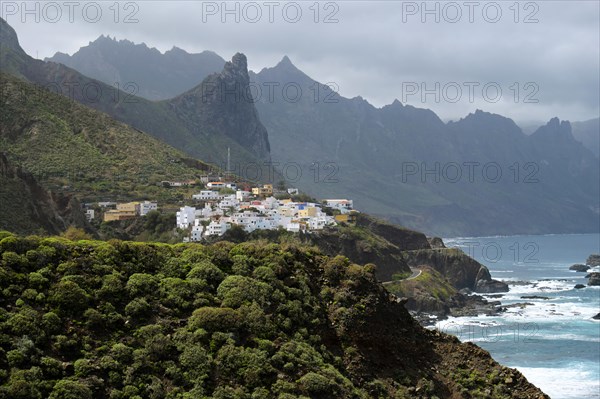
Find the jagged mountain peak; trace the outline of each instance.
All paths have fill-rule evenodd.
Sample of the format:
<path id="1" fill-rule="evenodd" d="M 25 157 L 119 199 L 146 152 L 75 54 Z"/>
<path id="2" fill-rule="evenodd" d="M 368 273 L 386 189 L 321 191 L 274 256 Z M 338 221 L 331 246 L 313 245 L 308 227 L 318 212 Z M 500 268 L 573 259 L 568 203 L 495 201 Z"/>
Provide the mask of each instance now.
<path id="1" fill-rule="evenodd" d="M 237 52 L 234 56 L 233 56 L 231 61 L 230 61 L 225 64 L 225 69 L 233 69 L 241 71 L 244 71 L 247 75 L 247 60 L 246 56 L 242 53 Z"/>
<path id="2" fill-rule="evenodd" d="M 402 103 L 397 99 L 393 99 L 395 100 L 389 105 L 396 107 L 404 107 Z"/>
<path id="3" fill-rule="evenodd" d="M 150 47 L 145 43 L 135 43 L 126 39 L 117 40 L 101 34 L 96 40 L 81 48 L 70 56 L 58 53 L 45 60 L 63 64 L 99 81 L 112 85 L 116 82 L 125 85 L 130 82 L 135 82 L 139 89 L 138 96 L 151 100 L 163 100 L 175 97 L 198 85 L 206 76 L 222 71 L 225 60 L 213 52 L 206 51 L 192 54 L 178 47 L 174 47 L 163 54 L 156 47 Z"/>
<path id="4" fill-rule="evenodd" d="M 301 84 L 311 84 L 315 81 L 295 66 L 287 55 L 284 55 L 282 59 L 273 67 L 265 67 L 257 74 L 256 74 L 259 79 L 264 79 L 278 81 L 284 81 L 288 82 L 292 81 Z"/>
<path id="5" fill-rule="evenodd" d="M 188 55 L 191 53 L 189 53 L 185 50 L 179 47 L 175 46 L 174 46 L 169 50 L 168 50 L 163 54 L 168 55 L 177 55 L 181 54 L 184 55 Z"/>
<path id="6" fill-rule="evenodd" d="M 293 64 L 290 58 L 286 55 L 283 56 L 283 57 L 272 69 L 285 72 L 288 73 L 292 73 L 305 75 L 304 73 Z"/>
<path id="7" fill-rule="evenodd" d="M 231 60 L 225 63 L 223 71 L 218 75 L 227 82 L 228 81 L 236 81 L 246 86 L 249 81 L 249 77 L 247 65 L 247 59 L 245 55 L 241 53 L 236 53 Z"/>
<path id="8" fill-rule="evenodd" d="M 296 66 L 292 63 L 291 59 L 286 55 L 283 56 L 283 57 L 275 67 L 276 68 L 292 69 L 296 69 L 297 70 Z"/>
<path id="9" fill-rule="evenodd" d="M 554 139 L 558 139 L 558 138 L 570 140 L 575 140 L 572 134 L 572 130 L 571 125 L 569 121 L 561 121 L 558 117 L 554 117 L 549 120 L 547 124 L 538 128 L 531 136 L 537 138 Z"/>
<path id="10" fill-rule="evenodd" d="M 497 132 L 504 135 L 509 133 L 521 135 L 523 134 L 521 128 L 510 118 L 497 114 L 484 111 L 478 108 L 475 112 L 469 114 L 465 117 L 456 122 L 451 121 L 447 123 L 449 126 L 475 128 L 482 132 Z"/>
<path id="11" fill-rule="evenodd" d="M 226 135 L 260 158 L 265 159 L 269 158 L 270 147 L 267 131 L 260 121 L 252 98 L 248 97 L 250 82 L 246 55 L 237 52 L 230 61 L 226 62 L 221 72 L 210 75 L 194 88 L 168 101 L 171 107 L 189 127 L 193 131 L 198 131 L 197 126 L 205 126 L 204 131 L 214 130 Z"/>

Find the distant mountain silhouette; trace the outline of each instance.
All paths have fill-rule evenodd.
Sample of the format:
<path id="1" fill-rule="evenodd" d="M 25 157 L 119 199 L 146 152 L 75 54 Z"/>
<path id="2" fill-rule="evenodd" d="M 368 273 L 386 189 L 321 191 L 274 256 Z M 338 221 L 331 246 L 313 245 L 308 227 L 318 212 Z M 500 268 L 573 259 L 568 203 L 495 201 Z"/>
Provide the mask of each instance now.
<path id="1" fill-rule="evenodd" d="M 213 52 L 207 51 L 197 54 L 190 54 L 179 48 L 175 47 L 163 54 L 154 48 L 149 48 L 144 44 L 135 44 L 127 40 L 119 40 L 101 35 L 99 38 L 82 48 L 71 56 L 63 53 L 57 53 L 52 57 L 44 60 L 63 64 L 80 72 L 85 75 L 109 84 L 117 83 L 122 87 L 129 83 L 135 83 L 138 95 L 151 100 L 162 100 L 174 97 L 199 84 L 208 75 L 222 70 L 226 61 Z"/>

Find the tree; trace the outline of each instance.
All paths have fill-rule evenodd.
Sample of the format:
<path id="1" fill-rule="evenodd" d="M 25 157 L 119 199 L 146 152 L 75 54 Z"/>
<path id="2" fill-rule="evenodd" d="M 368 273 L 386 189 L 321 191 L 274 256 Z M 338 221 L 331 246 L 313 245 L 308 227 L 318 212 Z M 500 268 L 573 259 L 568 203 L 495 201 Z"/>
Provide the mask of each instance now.
<path id="1" fill-rule="evenodd" d="M 194 311 L 188 322 L 190 327 L 193 329 L 197 329 L 201 328 L 210 331 L 232 331 L 241 327 L 241 322 L 242 318 L 238 311 L 230 308 L 203 307 Z"/>
<path id="2" fill-rule="evenodd" d="M 222 306 L 237 308 L 244 304 L 249 304 L 253 302 L 263 305 L 269 302 L 272 287 L 265 283 L 249 277 L 233 275 L 225 278 L 217 289 L 217 295 L 222 301 Z"/>
<path id="3" fill-rule="evenodd" d="M 158 287 L 158 280 L 155 276 L 145 273 L 135 273 L 130 276 L 128 281 L 126 287 L 131 297 L 142 296 L 149 296 L 153 295 L 156 291 Z"/>
<path id="4" fill-rule="evenodd" d="M 87 308 L 89 298 L 87 294 L 78 284 L 73 281 L 63 278 L 55 287 L 49 299 L 53 303 L 59 306 L 63 310 L 68 312 L 75 311 Z"/>
<path id="5" fill-rule="evenodd" d="M 50 393 L 49 399 L 92 399 L 92 392 L 88 386 L 78 381 L 70 380 L 64 380 L 64 379 L 57 382 L 54 387 L 51 394 Z"/>
<path id="6" fill-rule="evenodd" d="M 242 226 L 234 224 L 232 224 L 230 228 L 223 234 L 222 239 L 228 241 L 236 243 L 240 243 L 246 241 L 248 235 Z"/>
<path id="7" fill-rule="evenodd" d="M 216 266 L 212 262 L 208 260 L 203 260 L 193 265 L 192 269 L 190 271 L 187 276 L 188 279 L 201 279 L 206 281 L 210 285 L 216 288 L 223 280 L 225 278 L 225 274 Z"/>
<path id="8" fill-rule="evenodd" d="M 91 234 L 86 233 L 83 229 L 72 226 L 69 226 L 66 231 L 61 234 L 61 238 L 62 237 L 66 238 L 72 241 L 87 240 L 91 240 L 92 238 Z"/>

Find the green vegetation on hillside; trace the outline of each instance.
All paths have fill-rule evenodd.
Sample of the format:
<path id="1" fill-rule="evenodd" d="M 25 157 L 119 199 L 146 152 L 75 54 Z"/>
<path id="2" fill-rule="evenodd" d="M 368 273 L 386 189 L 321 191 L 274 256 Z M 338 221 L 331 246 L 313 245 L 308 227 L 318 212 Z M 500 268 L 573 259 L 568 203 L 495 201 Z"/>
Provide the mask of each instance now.
<path id="1" fill-rule="evenodd" d="M 431 296 L 437 300 L 444 302 L 449 300 L 456 294 L 458 290 L 452 286 L 450 282 L 439 273 L 432 269 L 427 267 L 422 267 L 421 273 L 417 277 L 410 279 L 400 279 L 385 286 L 390 292 L 400 297 L 415 298 L 419 298 L 424 295 Z"/>
<path id="2" fill-rule="evenodd" d="M 161 142 L 141 132 L 115 121 L 108 116 L 3 73 L 0 77 L 0 89 L 2 93 L 0 113 L 0 146 L 12 162 L 30 171 L 43 185 L 56 190 L 67 190 L 75 192 L 82 198 L 146 198 L 164 201 L 176 201 L 182 199 L 186 189 L 165 188 L 159 184 L 164 180 L 186 180 L 195 179 L 209 170 L 209 166 L 200 162 L 188 160 L 184 154 Z"/>
<path id="3" fill-rule="evenodd" d="M 17 237 L 2 231 L 0 241 L 0 397 L 15 399 L 102 398 L 241 398 L 369 398 L 448 397 L 464 388 L 451 380 L 455 364 L 446 364 L 442 354 L 435 352 L 444 347 L 462 362 L 466 359 L 484 375 L 511 375 L 514 383 L 510 390 L 499 387 L 494 397 L 544 397 L 519 374 L 495 364 L 486 352 L 458 343 L 457 339 L 422 329 L 375 281 L 372 267 L 352 264 L 343 257 L 328 258 L 309 247 L 269 244 L 264 242 L 169 245 L 122 242 L 69 241 L 63 238 Z M 484 377 L 474 381 L 471 393 L 464 397 L 485 398 L 482 388 L 492 383 Z"/>

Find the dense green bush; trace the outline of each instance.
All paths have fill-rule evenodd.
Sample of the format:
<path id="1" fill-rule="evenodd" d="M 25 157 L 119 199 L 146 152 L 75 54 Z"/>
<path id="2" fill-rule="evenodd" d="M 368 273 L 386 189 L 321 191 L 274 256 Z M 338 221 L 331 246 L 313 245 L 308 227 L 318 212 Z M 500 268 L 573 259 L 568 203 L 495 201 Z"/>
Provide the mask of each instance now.
<path id="1" fill-rule="evenodd" d="M 262 241 L 237 244 L 221 242 L 206 246 L 192 244 L 164 245 L 135 243 L 113 240 L 108 242 L 70 241 L 63 238 L 20 238 L 0 232 L 0 398 L 103 399 L 164 398 L 173 399 L 236 398 L 252 399 L 281 398 L 368 398 L 367 390 L 353 384 L 339 357 L 345 353 L 337 333 L 342 319 L 351 320 L 362 313 L 351 305 L 358 302 L 360 284 L 376 284 L 370 269 L 352 265 L 343 256 L 330 259 L 308 249 L 291 245 L 275 245 Z M 161 220 L 154 215 L 150 222 L 159 230 Z"/>

